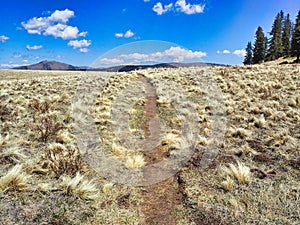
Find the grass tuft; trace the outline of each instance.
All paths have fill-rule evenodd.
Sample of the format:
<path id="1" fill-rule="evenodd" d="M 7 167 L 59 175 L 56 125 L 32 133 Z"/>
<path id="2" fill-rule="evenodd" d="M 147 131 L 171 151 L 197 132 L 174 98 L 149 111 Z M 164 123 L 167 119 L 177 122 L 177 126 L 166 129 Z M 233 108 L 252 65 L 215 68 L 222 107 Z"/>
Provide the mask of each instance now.
<path id="1" fill-rule="evenodd" d="M 15 191 L 13 190 L 19 191 L 26 190 L 28 186 L 27 183 L 27 181 L 30 176 L 23 172 L 22 171 L 22 164 L 16 164 L 12 169 L 8 171 L 6 175 L 0 178 L 0 190 L 4 192 L 9 191 Z"/>
<path id="2" fill-rule="evenodd" d="M 76 174 L 76 172 L 81 170 L 82 169 L 84 164 L 81 156 L 79 151 L 75 148 L 70 146 L 65 146 L 59 143 L 52 143 L 54 144 L 50 144 L 46 152 L 46 155 L 44 156 L 44 160 L 52 170 L 53 170 L 57 177 L 61 176 L 63 174 L 67 174 L 72 175 Z"/>
<path id="3" fill-rule="evenodd" d="M 226 166 L 221 167 L 221 170 L 231 177 L 235 178 L 238 182 L 240 184 L 247 184 L 249 183 L 251 179 L 251 175 L 250 168 L 239 162 L 238 161 L 238 165 L 236 166 L 230 163 L 228 166 L 224 167 Z"/>
<path id="4" fill-rule="evenodd" d="M 91 200 L 97 198 L 98 194 L 97 196 L 98 191 L 95 184 L 94 184 L 92 180 L 88 180 L 83 178 L 85 177 L 78 172 L 74 178 L 66 177 L 64 177 L 62 182 L 61 184 L 63 188 L 63 190 L 66 194 L 76 196 L 83 199 Z"/>
<path id="5" fill-rule="evenodd" d="M 144 157 L 141 153 L 138 153 L 127 157 L 125 164 L 127 168 L 134 169 L 143 167 L 146 163 Z"/>
<path id="6" fill-rule="evenodd" d="M 229 191 L 235 188 L 235 183 L 233 179 L 229 176 L 228 177 L 227 175 L 226 180 L 222 181 L 221 184 L 222 188 L 227 191 Z"/>

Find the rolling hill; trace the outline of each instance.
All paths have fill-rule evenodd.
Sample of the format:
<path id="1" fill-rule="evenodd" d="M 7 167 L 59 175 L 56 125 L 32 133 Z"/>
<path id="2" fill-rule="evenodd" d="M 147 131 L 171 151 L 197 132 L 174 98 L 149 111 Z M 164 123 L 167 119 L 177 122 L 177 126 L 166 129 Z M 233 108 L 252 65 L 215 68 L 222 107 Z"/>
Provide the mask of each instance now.
<path id="1" fill-rule="evenodd" d="M 196 62 L 190 63 L 162 63 L 150 65 L 121 65 L 103 68 L 95 68 L 84 66 L 81 67 L 68 64 L 56 61 L 50 61 L 46 60 L 35 64 L 25 66 L 21 66 L 12 68 L 12 69 L 23 70 L 52 70 L 73 71 L 84 71 L 88 70 L 97 71 L 120 72 L 128 72 L 128 71 L 144 69 L 151 68 L 170 68 L 189 67 L 193 67 L 214 66 L 224 66 L 224 65 L 213 63 Z"/>

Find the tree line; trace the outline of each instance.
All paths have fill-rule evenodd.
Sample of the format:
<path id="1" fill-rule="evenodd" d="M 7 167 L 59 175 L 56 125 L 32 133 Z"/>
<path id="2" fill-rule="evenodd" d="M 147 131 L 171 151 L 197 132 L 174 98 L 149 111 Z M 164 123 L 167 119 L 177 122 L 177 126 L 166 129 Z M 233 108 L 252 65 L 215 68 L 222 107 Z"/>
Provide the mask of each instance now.
<path id="1" fill-rule="evenodd" d="M 294 24 L 290 21 L 290 15 L 288 14 L 285 16 L 283 11 L 280 11 L 276 16 L 271 29 L 269 33 L 270 37 L 265 36 L 264 32 L 261 26 L 258 27 L 255 34 L 255 40 L 253 45 L 249 41 L 246 47 L 246 54 L 243 63 L 246 65 L 262 63 L 263 62 L 275 60 L 281 57 L 297 57 L 296 62 L 300 64 L 300 9 L 299 11 Z"/>

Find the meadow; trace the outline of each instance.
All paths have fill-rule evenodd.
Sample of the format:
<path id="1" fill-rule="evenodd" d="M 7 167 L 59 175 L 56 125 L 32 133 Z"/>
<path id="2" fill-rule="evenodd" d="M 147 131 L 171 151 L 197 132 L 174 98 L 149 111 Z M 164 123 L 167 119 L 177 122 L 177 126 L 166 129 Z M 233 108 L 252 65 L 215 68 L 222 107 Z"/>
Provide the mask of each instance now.
<path id="1" fill-rule="evenodd" d="M 0 70 L 0 224 L 183 224 L 298 224 L 300 220 L 300 82 L 300 67 L 296 64 L 279 65 L 275 62 L 260 65 L 242 66 L 149 69 L 118 73 L 71 71 L 38 71 Z M 95 143 L 100 147 L 92 148 Z"/>

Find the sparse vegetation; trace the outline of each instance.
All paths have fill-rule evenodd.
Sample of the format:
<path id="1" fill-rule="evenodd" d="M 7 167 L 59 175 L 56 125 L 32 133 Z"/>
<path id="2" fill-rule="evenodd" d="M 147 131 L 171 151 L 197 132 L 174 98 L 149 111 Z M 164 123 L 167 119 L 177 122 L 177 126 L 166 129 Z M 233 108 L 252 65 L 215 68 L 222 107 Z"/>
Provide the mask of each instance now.
<path id="1" fill-rule="evenodd" d="M 250 168 L 246 166 L 239 162 L 238 161 L 238 165 L 236 167 L 235 165 L 230 163 L 228 166 L 225 166 L 221 167 L 221 171 L 225 173 L 227 176 L 226 182 L 227 184 L 231 183 L 230 178 L 228 180 L 228 176 L 229 176 L 236 179 L 237 180 L 239 184 L 247 184 L 250 182 L 251 178 Z"/>
<path id="2" fill-rule="evenodd" d="M 163 69 L 152 69 L 123 73 L 109 74 L 102 90 L 98 92 L 93 107 L 89 108 L 99 135 L 99 142 L 108 156 L 120 161 L 131 171 L 142 171 L 147 166 L 176 156 L 189 142 L 194 141 L 196 146 L 192 157 L 170 181 L 147 187 L 136 187 L 118 184 L 104 177 L 98 177 L 94 170 L 84 163 L 84 158 L 77 147 L 77 142 L 73 132 L 74 121 L 71 101 L 82 76 L 82 72 L 24 71 L 1 71 L 0 82 L 1 87 L 0 98 L 0 224 L 149 224 L 149 213 L 158 208 L 161 213 L 166 211 L 176 224 L 255 224 L 259 221 L 264 224 L 295 224 L 300 220 L 299 201 L 300 196 L 299 183 L 299 128 L 300 116 L 299 69 L 295 64 L 279 65 L 269 62 L 261 65 L 245 66 Z M 224 99 L 224 113 L 227 119 L 224 139 L 214 134 L 213 108 L 203 83 L 209 71 L 222 91 Z M 147 130 L 146 123 L 149 116 L 144 111 L 148 100 L 142 97 L 145 90 L 139 79 L 145 76 L 156 90 L 157 108 L 151 121 L 151 129 Z M 207 168 L 201 170 L 200 166 L 205 150 L 215 143 L 219 153 Z M 158 119 L 160 136 L 154 146 L 157 152 L 143 152 L 143 141 L 154 135 Z M 197 120 L 194 137 L 190 129 L 183 133 L 183 128 L 189 120 Z M 149 194 L 155 187 L 156 193 L 165 193 L 164 198 Z M 132 100 L 130 104 L 115 104 L 125 99 Z M 152 206 L 144 200 L 152 198 Z M 174 195 L 172 200 L 165 190 Z M 175 201 L 176 205 L 169 207 Z"/>
<path id="3" fill-rule="evenodd" d="M 77 172 L 82 170 L 83 168 L 84 163 L 82 158 L 81 157 L 79 150 L 78 150 L 71 146 L 65 146 L 61 144 L 57 143 L 52 143 L 54 144 L 50 144 L 46 151 L 46 153 L 42 161 L 44 165 L 46 164 L 55 174 L 58 178 L 59 177 L 64 174 L 75 175 Z"/>
<path id="4" fill-rule="evenodd" d="M 84 179 L 84 176 L 82 175 L 78 172 L 75 177 L 72 178 L 68 177 L 63 177 L 63 179 L 61 185 L 65 193 L 70 195 L 74 195 L 84 199 L 94 199 L 98 197 L 97 194 L 98 190 L 95 184 L 91 181 Z"/>
<path id="5" fill-rule="evenodd" d="M 19 191 L 26 190 L 26 189 L 28 186 L 27 182 L 29 177 L 29 175 L 28 175 L 22 171 L 22 166 L 21 164 L 17 164 L 11 169 L 7 172 L 7 174 L 0 178 L 0 189 L 2 192 L 11 191 Z"/>

